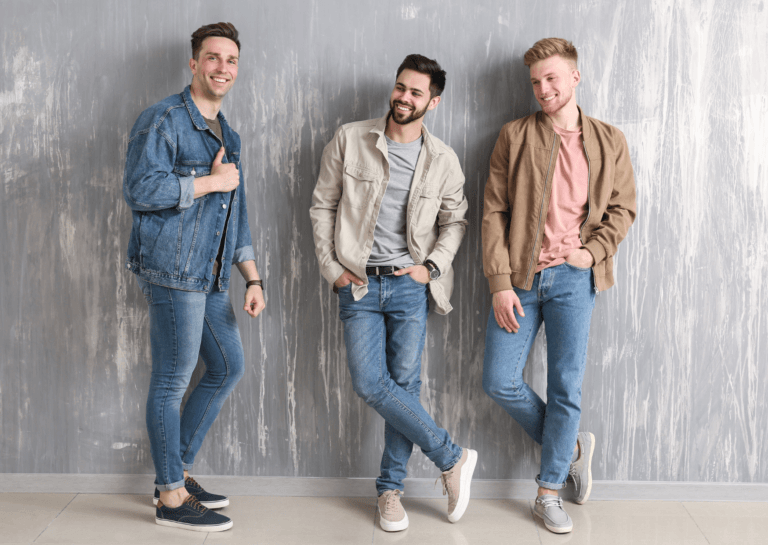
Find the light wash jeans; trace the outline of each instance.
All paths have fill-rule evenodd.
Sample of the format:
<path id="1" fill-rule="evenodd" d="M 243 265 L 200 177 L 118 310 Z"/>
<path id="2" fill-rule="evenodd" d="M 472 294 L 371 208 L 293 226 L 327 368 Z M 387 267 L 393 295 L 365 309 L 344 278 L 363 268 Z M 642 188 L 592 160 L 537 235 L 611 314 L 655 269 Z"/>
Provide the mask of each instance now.
<path id="1" fill-rule="evenodd" d="M 204 438 L 226 399 L 244 373 L 244 356 L 239 332 L 228 292 L 216 290 L 214 281 L 207 293 L 184 291 L 151 284 L 137 279 L 149 306 L 152 371 L 146 410 L 146 420 L 156 477 L 155 484 L 159 490 L 172 490 L 184 486 L 183 470 L 190 470 Z M 180 416 L 180 405 L 198 360 L 200 355 L 206 364 L 206 372 L 189 397 Z"/>
<path id="2" fill-rule="evenodd" d="M 344 335 L 349 367 L 354 391 L 385 419 L 385 444 L 381 464 L 381 474 L 376 483 L 378 494 L 391 489 L 404 489 L 403 480 L 407 475 L 406 467 L 415 443 L 430 460 L 442 471 L 447 471 L 461 458 L 462 449 L 453 443 L 447 431 L 438 427 L 419 401 L 421 382 L 421 357 L 426 335 L 426 323 L 428 311 L 427 286 L 417 282 L 408 275 L 398 276 L 369 276 L 368 293 L 358 301 L 354 301 L 351 291 L 351 284 L 338 290 L 340 315 L 344 325 Z"/>
<path id="3" fill-rule="evenodd" d="M 581 269 L 567 263 L 545 269 L 535 275 L 531 291 L 513 288 L 524 308 L 525 317 L 516 316 L 520 327 L 518 333 L 509 333 L 498 325 L 492 308 L 487 327 L 483 377 L 483 387 L 486 393 L 512 416 L 533 439 L 542 446 L 540 473 L 535 480 L 541 487 L 556 490 L 564 487 L 577 437 L 581 411 L 581 389 L 585 368 L 590 322 L 596 294 L 591 269 Z M 547 404 L 523 381 L 522 376 L 528 355 L 542 321 L 546 324 L 547 354 Z"/>

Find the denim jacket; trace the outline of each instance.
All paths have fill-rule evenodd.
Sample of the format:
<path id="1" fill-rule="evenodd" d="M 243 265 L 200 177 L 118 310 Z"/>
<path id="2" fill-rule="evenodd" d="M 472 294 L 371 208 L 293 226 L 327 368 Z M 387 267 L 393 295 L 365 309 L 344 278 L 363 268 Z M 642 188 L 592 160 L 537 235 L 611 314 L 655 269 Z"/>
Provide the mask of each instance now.
<path id="1" fill-rule="evenodd" d="M 127 268 L 149 283 L 187 291 L 207 291 L 214 279 L 213 270 L 222 235 L 226 235 L 218 288 L 223 291 L 228 289 L 232 264 L 255 259 L 248 222 L 243 177 L 240 161 L 241 138 L 231 128 L 222 114 L 218 114 L 226 152 L 222 162 L 235 163 L 240 171 L 240 185 L 232 192 L 216 192 L 194 199 L 194 178 L 209 174 L 215 157 L 222 144 L 207 124 L 193 101 L 188 85 L 181 94 L 172 95 L 142 112 L 130 133 L 123 184 L 124 198 L 132 210 L 133 223 L 127 253 Z M 233 206 L 226 226 L 229 203 Z"/>

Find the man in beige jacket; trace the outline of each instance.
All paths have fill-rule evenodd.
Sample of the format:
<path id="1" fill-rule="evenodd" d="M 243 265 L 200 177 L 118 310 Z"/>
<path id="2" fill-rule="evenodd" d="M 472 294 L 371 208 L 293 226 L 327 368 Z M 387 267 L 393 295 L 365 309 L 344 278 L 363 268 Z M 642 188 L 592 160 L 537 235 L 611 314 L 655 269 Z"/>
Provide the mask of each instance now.
<path id="1" fill-rule="evenodd" d="M 444 490 L 448 495 L 448 520 L 457 522 L 468 505 L 470 484 L 478 453 L 455 444 L 446 430 L 439 428 L 419 402 L 421 358 L 425 340 L 429 293 L 434 300 L 436 311 L 444 315 L 452 309 L 449 301 L 453 285 L 452 262 L 465 232 L 467 203 L 463 193 L 464 177 L 457 156 L 449 147 L 429 133 L 422 123 L 424 114 L 438 106 L 446 75 L 437 62 L 420 55 L 408 55 L 399 68 L 386 117 L 342 125 L 325 149 L 310 211 L 317 255 L 322 274 L 337 292 L 352 383 L 356 393 L 385 419 L 385 443 L 377 485 L 380 525 L 384 531 L 406 530 L 409 521 L 400 501 L 407 464 L 415 443 L 441 471 Z"/>
<path id="2" fill-rule="evenodd" d="M 613 286 L 613 256 L 635 218 L 635 184 L 626 141 L 620 130 L 583 114 L 576 102 L 575 90 L 580 81 L 576 49 L 567 40 L 551 38 L 538 41 L 523 57 L 529 67 L 533 91 L 542 111 L 504 125 L 491 157 L 490 172 L 486 187 L 482 230 L 484 270 L 494 299 L 487 327 L 483 383 L 484 390 L 511 415 L 542 448 L 538 495 L 534 510 L 551 532 L 566 533 L 573 529 L 558 493 L 570 475 L 574 483 L 577 504 L 587 502 L 591 489 L 591 462 L 596 438 L 589 432 L 579 432 L 580 408 L 590 322 L 596 293 Z M 546 323 L 548 368 L 546 403 L 521 379 L 526 360 L 541 323 Z"/>

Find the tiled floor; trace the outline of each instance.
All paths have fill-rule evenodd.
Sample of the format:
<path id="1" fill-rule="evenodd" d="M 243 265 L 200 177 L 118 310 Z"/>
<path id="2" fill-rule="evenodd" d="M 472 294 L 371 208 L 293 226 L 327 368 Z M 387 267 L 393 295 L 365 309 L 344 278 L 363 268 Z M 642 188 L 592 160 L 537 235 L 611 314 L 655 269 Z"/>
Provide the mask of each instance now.
<path id="1" fill-rule="evenodd" d="M 221 511 L 235 520 L 234 528 L 228 532 L 207 534 L 160 527 L 154 523 L 154 513 L 150 496 L 125 495 L 0 493 L 0 544 L 18 544 L 45 543 L 67 545 L 96 544 L 100 545 L 129 544 L 141 545 L 168 544 L 208 545 L 217 543 L 293 545 L 412 543 L 422 545 L 564 544 L 579 545 L 669 544 L 768 545 L 768 503 L 662 502 L 590 502 L 582 506 L 569 503 L 567 509 L 574 522 L 574 532 L 564 535 L 551 534 L 532 514 L 531 502 L 523 500 L 472 500 L 463 519 L 457 525 L 446 522 L 446 500 L 404 498 L 403 502 L 410 519 L 410 528 L 400 533 L 385 533 L 376 525 L 375 498 L 233 497 L 231 506 Z"/>

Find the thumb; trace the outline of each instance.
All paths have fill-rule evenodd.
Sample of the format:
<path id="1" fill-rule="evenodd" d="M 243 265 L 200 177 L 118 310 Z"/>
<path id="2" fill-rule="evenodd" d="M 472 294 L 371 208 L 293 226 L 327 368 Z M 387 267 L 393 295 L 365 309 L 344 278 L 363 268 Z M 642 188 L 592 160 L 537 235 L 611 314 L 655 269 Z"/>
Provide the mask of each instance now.
<path id="1" fill-rule="evenodd" d="M 216 156 L 213 162 L 214 165 L 218 165 L 222 164 L 222 159 L 225 152 L 225 148 L 221 147 Z"/>

